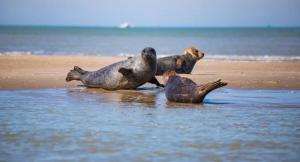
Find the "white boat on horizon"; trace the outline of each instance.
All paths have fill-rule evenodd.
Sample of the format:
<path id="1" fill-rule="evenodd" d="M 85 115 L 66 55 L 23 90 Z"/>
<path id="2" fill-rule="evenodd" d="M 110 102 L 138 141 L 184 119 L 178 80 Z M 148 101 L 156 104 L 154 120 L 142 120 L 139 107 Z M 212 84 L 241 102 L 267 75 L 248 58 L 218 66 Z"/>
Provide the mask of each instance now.
<path id="1" fill-rule="evenodd" d="M 126 29 L 131 28 L 131 25 L 127 22 L 122 23 L 119 27 L 119 28 Z"/>

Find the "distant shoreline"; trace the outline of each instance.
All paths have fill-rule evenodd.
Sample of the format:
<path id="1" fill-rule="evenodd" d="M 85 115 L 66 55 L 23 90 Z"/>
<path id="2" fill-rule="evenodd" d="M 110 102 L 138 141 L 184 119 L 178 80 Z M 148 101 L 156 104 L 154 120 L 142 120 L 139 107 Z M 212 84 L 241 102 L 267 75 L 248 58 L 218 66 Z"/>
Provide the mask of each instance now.
<path id="1" fill-rule="evenodd" d="M 91 56 L 46 56 L 28 55 L 6 56 L 0 56 L 0 89 L 21 89 L 44 88 L 66 88 L 75 87 L 81 84 L 80 82 L 65 82 L 65 77 L 68 71 L 73 68 L 74 65 L 78 65 L 87 70 L 95 70 L 115 62 L 125 59 L 127 57 Z M 203 59 L 197 63 L 191 75 L 183 75 L 181 76 L 189 77 L 199 84 L 215 80 L 220 78 L 229 83 L 227 87 L 231 88 L 250 89 L 277 89 L 300 90 L 300 60 L 290 61 L 249 61 L 227 60 L 221 60 Z M 161 81 L 161 76 L 157 78 Z"/>
<path id="2" fill-rule="evenodd" d="M 300 61 L 300 56 L 292 55 L 294 56 L 273 55 L 237 55 L 239 54 L 234 55 L 214 54 L 206 54 L 205 57 L 206 60 L 216 60 L 247 61 Z M 0 52 L 0 57 L 3 56 L 50 56 L 57 57 L 55 56 L 61 57 L 65 56 L 80 57 L 132 57 L 137 56 L 140 54 L 138 53 L 123 53 L 112 55 L 114 54 L 110 54 L 90 53 L 79 53 L 61 52 L 50 54 L 45 53 L 37 51 L 38 52 L 24 51 L 9 51 L 5 52 Z M 157 56 L 158 58 L 163 57 L 175 55 L 176 54 L 158 54 Z"/>
<path id="3" fill-rule="evenodd" d="M 279 29 L 283 28 L 283 29 L 287 28 L 288 29 L 293 28 L 298 29 L 296 28 L 300 28 L 300 26 L 269 26 L 265 25 L 267 26 L 135 26 L 132 28 L 151 28 L 156 29 L 154 28 L 162 29 L 167 28 L 165 29 L 170 29 L 174 28 L 174 29 L 178 28 L 187 29 L 208 29 L 206 28 L 213 29 L 227 29 L 225 28 L 232 29 L 256 29 L 254 28 L 261 29 Z M 114 28 L 122 30 L 118 25 L 112 26 L 107 26 L 91 25 L 87 26 L 75 25 L 43 25 L 41 24 L 37 25 L 33 25 L 15 24 L 0 24 L 0 28 L 3 27 L 18 27 L 16 28 L 23 27 L 35 27 L 40 28 L 38 27 L 61 28 Z"/>

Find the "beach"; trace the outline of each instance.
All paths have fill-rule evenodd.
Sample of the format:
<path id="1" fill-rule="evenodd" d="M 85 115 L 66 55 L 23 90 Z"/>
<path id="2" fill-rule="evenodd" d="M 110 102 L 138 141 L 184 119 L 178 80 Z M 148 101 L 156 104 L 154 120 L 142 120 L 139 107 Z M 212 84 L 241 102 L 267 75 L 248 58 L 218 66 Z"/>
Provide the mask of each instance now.
<path id="1" fill-rule="evenodd" d="M 41 56 L 33 55 L 27 55 L 5 56 L 0 56 L 0 89 L 21 89 L 44 88 L 58 88 L 75 87 L 82 84 L 78 81 L 66 82 L 65 79 L 66 75 L 70 69 L 72 69 L 75 64 L 83 68 L 83 69 L 93 71 L 113 63 L 126 59 L 126 57 L 96 56 L 53 56 L 45 55 Z M 206 59 L 205 58 L 196 63 L 191 75 L 180 75 L 192 79 L 199 84 L 203 84 L 207 82 L 216 80 L 220 78 L 227 82 L 229 88 L 248 89 L 300 89 L 300 60 L 283 61 L 253 61 Z M 161 81 L 161 77 L 157 78 Z"/>

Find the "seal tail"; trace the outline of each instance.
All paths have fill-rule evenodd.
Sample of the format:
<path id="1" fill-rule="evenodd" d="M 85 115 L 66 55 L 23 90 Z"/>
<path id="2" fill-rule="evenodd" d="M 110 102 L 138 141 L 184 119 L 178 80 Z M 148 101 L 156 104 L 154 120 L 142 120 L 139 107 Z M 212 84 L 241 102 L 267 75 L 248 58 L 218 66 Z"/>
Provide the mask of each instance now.
<path id="1" fill-rule="evenodd" d="M 71 70 L 69 72 L 67 75 L 66 80 L 68 82 L 74 80 L 81 80 L 81 77 L 87 73 L 89 72 L 87 71 L 86 71 L 81 68 L 77 66 L 73 66 L 75 67 Z"/>
<path id="2" fill-rule="evenodd" d="M 74 66 L 73 70 L 78 72 L 79 73 L 83 75 L 88 72 L 84 70 L 78 66 Z"/>
<path id="3" fill-rule="evenodd" d="M 227 83 L 226 82 L 222 82 L 220 78 L 219 80 L 212 82 L 206 84 L 200 87 L 199 88 L 199 93 L 205 96 L 212 91 L 216 89 L 227 85 Z"/>
<path id="4" fill-rule="evenodd" d="M 83 76 L 78 72 L 74 70 L 70 70 L 67 75 L 66 80 L 68 82 L 74 80 L 81 80 L 81 76 Z"/>

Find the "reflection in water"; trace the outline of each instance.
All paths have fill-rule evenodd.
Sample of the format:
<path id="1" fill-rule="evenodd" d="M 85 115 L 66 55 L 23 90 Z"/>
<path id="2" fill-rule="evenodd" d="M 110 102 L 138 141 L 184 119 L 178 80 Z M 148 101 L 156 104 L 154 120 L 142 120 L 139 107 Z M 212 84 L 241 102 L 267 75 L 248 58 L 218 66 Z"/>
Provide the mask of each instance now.
<path id="1" fill-rule="evenodd" d="M 166 101 L 166 108 L 206 108 L 205 104 L 201 103 L 200 104 L 198 103 L 178 103 L 174 102 Z"/>
<path id="2" fill-rule="evenodd" d="M 150 88 L 146 87 L 133 91 L 107 91 L 96 89 L 77 88 L 73 89 L 48 89 L 32 90 L 0 91 L 0 161 L 299 161 L 300 131 L 300 91 L 235 90 L 224 88 L 209 94 L 203 104 L 184 104 L 168 102 L 165 97 L 162 89 Z"/>
<path id="3" fill-rule="evenodd" d="M 87 96 L 92 97 L 94 97 L 97 101 L 102 103 L 105 102 L 105 103 L 116 102 L 122 104 L 126 104 L 126 103 L 131 105 L 138 104 L 145 107 L 154 108 L 156 104 L 156 100 L 157 96 L 163 89 L 157 88 L 148 87 L 144 87 L 136 90 L 124 90 L 110 91 L 102 89 L 96 88 L 80 88 L 70 89 L 68 90 L 69 94 L 75 97 L 78 97 L 79 100 L 81 100 L 87 97 Z"/>

